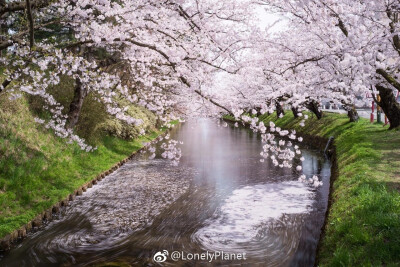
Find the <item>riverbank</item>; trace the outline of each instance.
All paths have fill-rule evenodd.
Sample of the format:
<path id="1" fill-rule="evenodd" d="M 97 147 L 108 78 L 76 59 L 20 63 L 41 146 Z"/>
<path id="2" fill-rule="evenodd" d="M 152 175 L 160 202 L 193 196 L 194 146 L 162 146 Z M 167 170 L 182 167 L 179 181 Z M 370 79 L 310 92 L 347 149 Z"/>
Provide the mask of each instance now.
<path id="1" fill-rule="evenodd" d="M 267 123 L 272 120 L 278 127 L 294 129 L 299 133 L 327 139 L 331 136 L 335 137 L 336 158 L 337 162 L 337 173 L 331 189 L 331 204 L 319 251 L 318 260 L 318 266 L 399 266 L 400 260 L 400 130 L 389 131 L 380 124 L 370 124 L 368 120 L 362 119 L 357 123 L 350 123 L 346 115 L 327 113 L 320 121 L 312 116 L 307 120 L 304 127 L 299 126 L 300 118 L 295 119 L 290 111 L 283 118 L 277 119 L 275 114 L 262 116 L 259 118 Z"/>
<path id="2" fill-rule="evenodd" d="M 34 122 L 33 114 L 22 99 L 7 110 L 1 110 L 0 151 L 0 238 L 3 247 L 7 248 L 10 242 L 25 236 L 32 226 L 40 226 L 42 219 L 50 219 L 53 211 L 57 212 L 58 206 L 66 205 L 69 200 L 73 200 L 76 195 L 80 195 L 86 188 L 91 186 L 124 163 L 126 159 L 142 148 L 145 143 L 154 139 L 165 130 L 158 130 L 154 128 L 148 131 L 146 135 L 132 140 L 127 140 L 107 135 L 103 136 L 96 142 L 97 150 L 93 152 L 82 151 L 77 144 L 67 144 L 65 140 L 57 137 L 53 133 L 42 126 Z"/>

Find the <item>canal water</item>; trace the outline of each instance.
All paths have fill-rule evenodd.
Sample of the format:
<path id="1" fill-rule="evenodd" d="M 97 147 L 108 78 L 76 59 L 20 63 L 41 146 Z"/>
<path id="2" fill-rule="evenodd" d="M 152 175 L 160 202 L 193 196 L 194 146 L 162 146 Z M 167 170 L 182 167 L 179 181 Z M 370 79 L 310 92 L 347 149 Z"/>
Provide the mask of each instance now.
<path id="1" fill-rule="evenodd" d="M 303 147 L 302 154 L 306 159 L 301 163 L 306 176 L 318 175 L 324 184 L 317 189 L 296 181 L 300 174 L 294 169 L 283 169 L 275 166 L 268 160 L 260 163 L 261 141 L 259 136 L 244 128 L 231 126 L 223 127 L 208 119 L 189 120 L 171 131 L 171 138 L 181 141 L 182 156 L 179 166 L 175 167 L 168 161 L 158 157 L 150 161 L 146 153 L 141 154 L 104 179 L 65 208 L 57 218 L 29 236 L 9 252 L 0 257 L 0 266 L 238 266 L 314 266 L 317 247 L 327 207 L 329 191 L 330 163 L 318 152 Z M 153 259 L 157 252 L 161 259 L 165 262 L 158 262 Z M 209 260 L 213 253 L 221 256 Z M 174 251 L 174 257 L 182 257 L 176 261 L 171 258 Z M 199 257 L 189 261 L 195 254 Z"/>

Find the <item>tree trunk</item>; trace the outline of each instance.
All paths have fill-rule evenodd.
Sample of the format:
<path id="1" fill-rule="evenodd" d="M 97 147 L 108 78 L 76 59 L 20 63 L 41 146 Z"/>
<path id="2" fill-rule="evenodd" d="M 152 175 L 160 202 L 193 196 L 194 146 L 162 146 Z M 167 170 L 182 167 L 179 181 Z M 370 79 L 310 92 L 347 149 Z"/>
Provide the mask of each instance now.
<path id="1" fill-rule="evenodd" d="M 259 107 L 255 107 L 254 109 L 258 112 L 254 115 L 258 117 L 264 114 L 261 114 L 261 108 Z"/>
<path id="2" fill-rule="evenodd" d="M 32 49 L 34 45 L 34 21 L 32 13 L 32 9 L 31 2 L 30 0 L 26 0 L 26 11 L 29 24 L 29 36 L 30 48 Z"/>
<path id="3" fill-rule="evenodd" d="M 8 33 L 7 25 L 4 18 L 0 24 L 0 42 L 2 42 L 6 41 L 7 37 L 7 31 Z M 6 4 L 6 0 L 0 0 L 0 7 L 4 7 Z M 0 51 L 0 56 L 5 56 L 7 50 L 5 49 Z"/>
<path id="4" fill-rule="evenodd" d="M 285 114 L 284 110 L 282 106 L 279 102 L 280 101 L 275 101 L 275 105 L 277 114 L 277 118 L 280 118 L 281 115 L 285 115 Z"/>
<path id="5" fill-rule="evenodd" d="M 308 109 L 315 114 L 318 119 L 318 120 L 322 118 L 323 114 L 321 110 L 319 108 L 319 103 L 314 100 L 310 100 L 312 101 L 308 101 L 305 106 L 306 106 L 307 110 Z"/>
<path id="6" fill-rule="evenodd" d="M 0 87 L 0 94 L 11 82 L 12 81 L 5 79 L 7 80 L 4 80 Z"/>
<path id="7" fill-rule="evenodd" d="M 396 98 L 391 89 L 378 85 L 377 84 L 376 88 L 379 92 L 380 98 L 381 98 L 380 102 L 377 102 L 380 107 L 381 107 L 388 119 L 390 123 L 390 128 L 388 129 L 393 129 L 399 127 L 400 125 L 400 105 L 396 100 Z M 375 101 L 377 101 L 376 98 Z"/>
<path id="8" fill-rule="evenodd" d="M 357 122 L 359 120 L 359 116 L 357 111 L 354 106 L 354 105 L 350 106 L 345 106 L 347 111 L 347 114 L 350 120 L 350 122 Z"/>
<path id="9" fill-rule="evenodd" d="M 294 118 L 298 118 L 300 116 L 298 114 L 299 112 L 297 107 L 293 107 L 292 105 L 291 109 L 293 113 L 294 117 Z"/>
<path id="10" fill-rule="evenodd" d="M 76 78 L 76 82 L 75 86 L 74 95 L 72 102 L 71 102 L 68 114 L 67 128 L 71 129 L 74 128 L 78 121 L 82 109 L 83 103 L 87 93 L 85 89 L 82 85 L 80 78 Z"/>

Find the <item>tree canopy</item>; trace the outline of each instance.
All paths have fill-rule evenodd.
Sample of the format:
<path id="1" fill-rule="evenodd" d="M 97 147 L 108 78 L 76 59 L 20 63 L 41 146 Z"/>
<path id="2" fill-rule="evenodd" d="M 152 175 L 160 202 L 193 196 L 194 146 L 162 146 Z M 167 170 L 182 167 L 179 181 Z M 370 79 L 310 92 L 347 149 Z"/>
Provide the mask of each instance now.
<path id="1" fill-rule="evenodd" d="M 303 116 L 302 111 L 307 109 L 322 118 L 321 103 L 328 102 L 342 105 L 347 111 L 352 122 L 358 119 L 355 106 L 363 105 L 371 95 L 389 119 L 391 129 L 400 126 L 400 107 L 395 95 L 400 91 L 399 62 L 400 51 L 399 14 L 400 2 L 395 0 L 352 1 L 348 0 L 240 0 L 236 1 L 220 0 L 133 1 L 87 0 L 1 0 L 0 5 L 1 40 L 0 44 L 3 81 L 0 92 L 8 91 L 15 98 L 24 94 L 40 96 L 44 99 L 44 108 L 51 113 L 51 117 L 35 119 L 62 137 L 78 142 L 83 149 L 92 150 L 74 131 L 85 97 L 92 92 L 106 107 L 108 113 L 130 124 L 141 125 L 141 120 L 126 113 L 127 108 L 118 98 L 142 106 L 155 113 L 160 121 L 167 123 L 172 119 L 187 117 L 199 110 L 208 116 L 219 117 L 228 113 L 239 121 L 250 124 L 253 130 L 262 134 L 264 143 L 262 157 L 271 157 L 275 165 L 290 167 L 292 159 L 301 152 L 287 140 L 276 140 L 275 135 L 301 141 L 294 131 L 283 130 L 273 124 L 264 125 L 256 116 L 276 111 L 279 117 L 290 108 L 296 116 Z M 48 88 L 58 86 L 63 75 L 74 80 L 74 97 L 68 108 L 58 103 Z M 260 21 L 256 14 L 261 9 L 265 10 L 265 16 L 275 13 L 282 21 L 281 30 L 273 32 L 259 28 Z M 176 158 L 180 152 L 168 147 L 171 153 L 165 157 Z"/>

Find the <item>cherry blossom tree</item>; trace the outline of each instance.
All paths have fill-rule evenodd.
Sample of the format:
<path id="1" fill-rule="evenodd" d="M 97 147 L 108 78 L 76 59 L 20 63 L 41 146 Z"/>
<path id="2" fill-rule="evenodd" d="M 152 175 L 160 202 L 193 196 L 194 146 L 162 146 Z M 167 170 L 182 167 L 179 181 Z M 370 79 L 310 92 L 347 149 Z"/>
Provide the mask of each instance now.
<path id="1" fill-rule="evenodd" d="M 3 30 L 0 48 L 4 52 L 1 60 L 5 69 L 4 73 L 5 78 L 0 91 L 6 90 L 18 98 L 23 93 L 40 96 L 46 100 L 46 108 L 52 113 L 52 119 L 46 122 L 46 127 L 51 128 L 60 136 L 67 137 L 79 142 L 84 149 L 90 150 L 79 137 L 73 134 L 73 129 L 78 121 L 85 97 L 91 92 L 96 92 L 99 101 L 105 104 L 109 113 L 129 123 L 140 125 L 140 120 L 127 115 L 125 107 L 120 105 L 114 98 L 121 96 L 132 103 L 144 106 L 155 113 L 162 121 L 167 122 L 175 117 L 173 107 L 181 95 L 187 95 L 187 91 L 203 96 L 196 85 L 208 79 L 208 73 L 217 70 L 234 73 L 236 69 L 235 57 L 248 40 L 249 31 L 245 30 L 248 12 L 246 2 L 234 3 L 222 1 L 217 4 L 213 1 L 117 1 L 38 1 L 4 1 L 0 7 L 1 24 L 12 26 L 22 23 L 21 27 Z M 67 75 L 75 81 L 74 96 L 67 112 L 47 90 L 50 86 L 57 86 L 61 75 Z M 124 73 L 129 73 L 128 82 L 122 80 L 120 75 L 109 73 L 105 71 L 113 65 L 122 63 L 125 67 Z M 96 51 L 105 51 L 108 56 L 105 61 L 96 57 Z"/>
<path id="2" fill-rule="evenodd" d="M 399 2 L 391 0 L 383 1 L 346 1 L 342 0 L 326 1 L 313 0 L 287 1 L 263 0 L 257 2 L 270 12 L 279 13 L 288 20 L 288 29 L 268 40 L 277 56 L 272 58 L 273 64 L 269 65 L 268 71 L 279 77 L 284 77 L 288 71 L 292 77 L 288 80 L 290 85 L 294 85 L 293 79 L 303 84 L 302 88 L 311 100 L 304 104 L 311 109 L 315 108 L 315 104 L 325 99 L 342 104 L 349 112 L 351 119 L 356 120 L 356 114 L 353 107 L 359 100 L 363 100 L 368 93 L 379 94 L 381 99 L 378 103 L 388 117 L 392 128 L 400 126 L 399 113 L 399 105 L 395 100 L 394 90 L 399 90 L 397 82 L 399 55 L 398 18 Z M 298 86 L 294 86 L 294 90 L 298 90 Z M 294 96 L 302 93 L 297 91 Z"/>
<path id="3" fill-rule="evenodd" d="M 0 90 L 15 98 L 24 94 L 42 96 L 51 115 L 49 120 L 35 119 L 60 136 L 79 143 L 82 148 L 89 151 L 93 149 L 74 133 L 85 97 L 93 92 L 110 114 L 130 124 L 141 125 L 140 119 L 128 115 L 126 106 L 116 99 L 144 107 L 156 114 L 159 121 L 168 126 L 170 120 L 197 110 L 206 115 L 218 118 L 228 113 L 240 123 L 246 124 L 254 131 L 261 134 L 263 142 L 261 159 L 270 158 L 275 166 L 293 168 L 293 158 L 302 153 L 295 143 L 303 141 L 294 131 L 281 129 L 272 122 L 264 124 L 257 116 L 276 111 L 279 118 L 290 108 L 303 126 L 308 116 L 301 112 L 308 108 L 319 120 L 322 116 L 321 102 L 329 102 L 342 105 L 347 111 L 351 121 L 358 121 L 358 116 L 354 106 L 365 103 L 367 94 L 372 94 L 389 119 L 392 128 L 400 126 L 400 106 L 396 101 L 394 92 L 400 91 L 399 72 L 400 42 L 398 20 L 399 0 L 352 1 L 348 0 L 254 0 L 222 1 L 208 0 L 142 1 L 124 0 L 120 1 L 100 0 L 24 0 L 4 1 L 0 2 L 0 47 L 4 78 Z M 67 76 L 74 81 L 74 95 L 67 111 L 52 95 L 49 88 L 58 87 L 61 76 Z M 254 13 L 261 7 L 269 13 L 277 14 L 286 22 L 280 32 L 261 31 Z M 180 155 L 176 141 L 164 138 L 164 156 L 176 162 Z M 318 181 L 313 178 L 311 182 L 318 185 Z M 302 175 L 300 181 L 307 180 Z"/>

